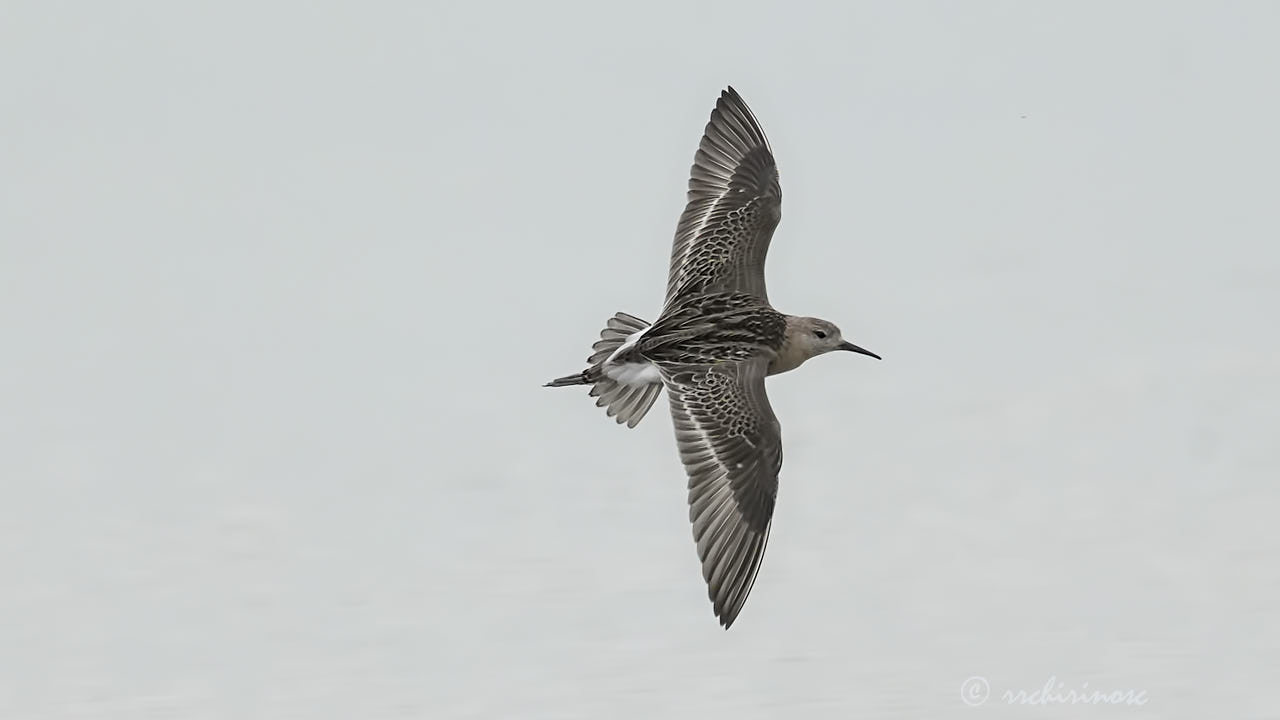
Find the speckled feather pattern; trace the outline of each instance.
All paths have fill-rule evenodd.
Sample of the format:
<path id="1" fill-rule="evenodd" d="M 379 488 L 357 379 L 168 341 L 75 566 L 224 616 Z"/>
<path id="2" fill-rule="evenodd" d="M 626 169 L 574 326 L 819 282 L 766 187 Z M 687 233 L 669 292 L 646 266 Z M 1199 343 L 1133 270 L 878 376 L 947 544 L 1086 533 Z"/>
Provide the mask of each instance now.
<path id="1" fill-rule="evenodd" d="M 667 311 L 640 340 L 617 357 L 618 362 L 636 362 L 647 361 L 660 365 L 690 365 L 740 362 L 762 357 L 770 359 L 780 351 L 786 340 L 787 318 L 754 296 L 742 293 L 727 292 L 689 297 Z"/>
<path id="2" fill-rule="evenodd" d="M 684 296 L 730 289 L 745 291 L 767 301 L 764 273 L 765 259 L 773 232 L 781 219 L 781 191 L 776 165 L 765 134 L 739 94 L 730 87 L 722 94 L 705 129 L 690 175 L 686 208 L 680 218 L 673 244 L 667 296 L 667 306 Z"/>
<path id="3" fill-rule="evenodd" d="M 782 461 L 781 429 L 764 392 L 765 360 L 755 359 L 723 365 L 663 368 L 680 456 L 688 474 L 689 515 L 713 609 L 726 627 L 731 625 L 744 605 L 759 570 L 769 533 Z"/>
<path id="4" fill-rule="evenodd" d="M 784 315 L 770 307 L 763 270 L 771 238 L 781 218 L 781 191 L 774 157 L 760 125 L 737 92 L 728 87 L 719 98 L 697 150 L 688 183 L 687 203 L 676 227 L 664 308 L 652 325 L 621 312 L 611 320 L 593 349 L 587 370 L 552 381 L 553 386 L 590 384 L 598 405 L 633 427 L 664 387 L 667 391 L 679 453 L 688 478 L 689 517 L 714 613 L 726 629 L 735 622 L 756 580 L 768 540 L 782 460 L 781 428 L 765 392 L 765 376 L 791 370 L 815 355 L 835 349 L 861 349 L 843 342 L 837 327 L 825 321 Z"/>

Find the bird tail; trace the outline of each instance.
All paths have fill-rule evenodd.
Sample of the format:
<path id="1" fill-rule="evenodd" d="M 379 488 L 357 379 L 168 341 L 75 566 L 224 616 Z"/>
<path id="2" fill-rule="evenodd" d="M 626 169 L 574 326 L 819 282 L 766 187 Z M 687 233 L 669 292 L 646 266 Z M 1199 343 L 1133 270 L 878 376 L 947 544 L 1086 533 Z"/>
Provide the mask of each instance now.
<path id="1" fill-rule="evenodd" d="M 621 311 L 608 320 L 606 326 L 600 333 L 600 339 L 592 347 L 594 352 L 588 359 L 589 368 L 580 372 L 555 379 L 547 383 L 547 387 L 561 387 L 579 385 L 593 385 L 589 395 L 597 398 L 596 405 L 605 408 L 608 415 L 615 418 L 618 423 L 634 428 L 648 412 L 661 392 L 663 386 L 660 382 L 641 385 L 632 385 L 616 382 L 603 374 L 603 364 L 630 336 L 647 328 L 649 323 Z"/>
<path id="2" fill-rule="evenodd" d="M 573 374 L 554 379 L 544 384 L 544 387 L 561 387 L 592 384 L 589 378 L 589 370 L 585 370 L 578 373 Z"/>

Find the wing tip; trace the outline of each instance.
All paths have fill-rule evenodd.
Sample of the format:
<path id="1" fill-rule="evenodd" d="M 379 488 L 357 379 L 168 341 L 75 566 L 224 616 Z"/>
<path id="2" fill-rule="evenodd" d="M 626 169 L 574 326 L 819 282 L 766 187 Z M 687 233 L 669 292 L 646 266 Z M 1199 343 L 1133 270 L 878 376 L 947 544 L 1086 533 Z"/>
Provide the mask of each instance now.
<path id="1" fill-rule="evenodd" d="M 726 606 L 722 606 L 715 603 L 713 597 L 713 610 L 719 623 L 726 631 L 730 629 L 736 621 L 745 605 L 745 597 L 738 602 Z"/>
<path id="2" fill-rule="evenodd" d="M 752 147 L 760 146 L 771 153 L 771 145 L 758 119 L 747 103 L 732 85 L 728 85 L 721 92 L 704 130 L 704 143 L 699 147 L 705 147 L 705 142 L 718 132 L 726 133 L 729 139 L 742 145 L 734 149 L 740 156 Z"/>
<path id="3" fill-rule="evenodd" d="M 704 577 L 708 582 L 708 595 L 712 603 L 714 612 L 720 623 L 726 631 L 732 626 L 744 608 L 758 578 L 771 527 L 771 521 L 762 533 L 758 535 L 742 548 L 747 554 L 742 559 L 748 563 L 738 567 L 736 574 L 737 581 L 727 587 L 723 583 L 718 585 L 712 583 L 706 576 L 706 565 L 704 560 Z"/>

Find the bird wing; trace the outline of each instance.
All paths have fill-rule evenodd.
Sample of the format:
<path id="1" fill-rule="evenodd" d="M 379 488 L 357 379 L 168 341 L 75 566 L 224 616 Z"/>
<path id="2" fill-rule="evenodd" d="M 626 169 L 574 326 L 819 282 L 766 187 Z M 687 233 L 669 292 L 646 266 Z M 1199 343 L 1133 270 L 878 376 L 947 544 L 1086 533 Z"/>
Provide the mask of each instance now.
<path id="1" fill-rule="evenodd" d="M 712 291 L 738 291 L 755 295 L 767 302 L 764 266 L 769 243 L 781 216 L 781 192 L 776 165 L 763 130 L 740 95 L 731 86 L 723 91 L 706 127 L 691 170 L 686 207 L 679 221 L 673 244 L 666 305 L 685 297 Z"/>
<path id="2" fill-rule="evenodd" d="M 781 431 L 765 392 L 766 359 L 712 365 L 661 367 L 668 392 L 680 456 L 688 476 L 690 518 L 704 577 L 715 613 L 726 629 L 733 623 L 745 602 L 760 567 L 768 538 L 782 460 Z"/>

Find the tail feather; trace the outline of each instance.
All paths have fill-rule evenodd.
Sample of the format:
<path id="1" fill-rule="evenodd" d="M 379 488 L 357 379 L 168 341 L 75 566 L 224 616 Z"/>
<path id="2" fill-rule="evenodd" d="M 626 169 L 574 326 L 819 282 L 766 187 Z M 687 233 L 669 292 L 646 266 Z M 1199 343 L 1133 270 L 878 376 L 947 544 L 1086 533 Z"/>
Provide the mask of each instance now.
<path id="1" fill-rule="evenodd" d="M 615 418 L 618 423 L 634 428 L 653 406 L 663 387 L 661 383 L 636 386 L 619 383 L 605 376 L 601 369 L 602 365 L 630 336 L 647 328 L 649 324 L 640 318 L 624 313 L 618 313 L 609 319 L 598 340 L 592 347 L 593 353 L 588 359 L 589 368 L 579 373 L 558 378 L 545 385 L 551 387 L 560 387 L 578 385 L 593 385 L 589 395 L 597 398 L 597 406 L 604 407 L 608 416 Z"/>
<path id="2" fill-rule="evenodd" d="M 554 379 L 544 384 L 544 387 L 559 387 L 590 384 L 588 377 L 588 370 Z"/>
<path id="3" fill-rule="evenodd" d="M 609 358 L 618 348 L 622 346 L 628 337 L 647 328 L 649 323 L 628 314 L 619 312 L 607 321 L 606 327 L 600 333 L 600 339 L 593 344 L 592 348 L 595 352 L 586 360 L 590 366 L 594 366 Z"/>
<path id="4" fill-rule="evenodd" d="M 663 385 L 659 383 L 652 383 L 639 388 L 628 388 L 631 390 L 623 405 L 619 406 L 617 412 L 617 422 L 624 423 L 633 428 L 639 423 L 652 407 L 663 389 Z M 612 406 L 607 412 L 611 414 Z"/>
<path id="5" fill-rule="evenodd" d="M 608 378 L 602 378 L 595 382 L 589 395 L 597 397 L 597 406 L 605 408 L 608 416 L 615 418 L 618 424 L 626 424 L 631 428 L 635 428 L 652 407 L 663 387 L 661 383 L 655 383 L 642 386 L 632 386 L 618 383 Z"/>

